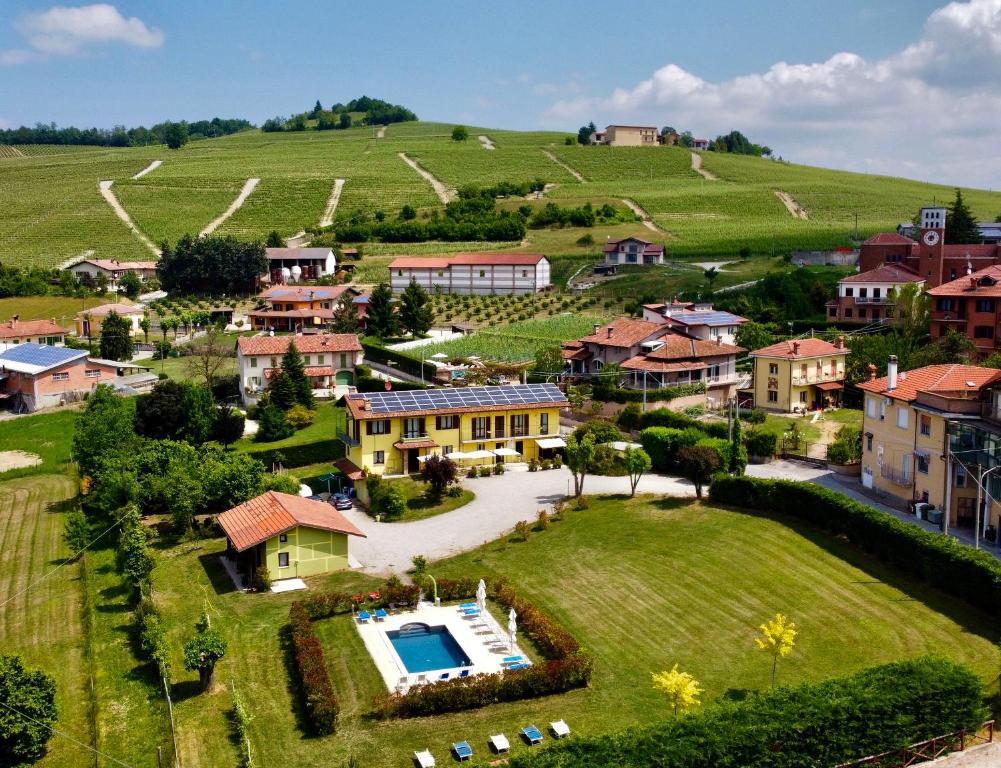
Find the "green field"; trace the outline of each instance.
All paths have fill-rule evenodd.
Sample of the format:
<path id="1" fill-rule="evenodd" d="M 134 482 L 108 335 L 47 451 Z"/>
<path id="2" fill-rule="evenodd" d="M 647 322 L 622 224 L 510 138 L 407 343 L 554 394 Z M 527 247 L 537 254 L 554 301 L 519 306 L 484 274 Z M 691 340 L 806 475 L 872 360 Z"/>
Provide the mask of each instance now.
<path id="1" fill-rule="evenodd" d="M 148 250 L 124 226 L 98 192 L 98 181 L 113 180 L 113 189 L 139 229 L 155 241 L 199 231 L 225 210 L 247 178 L 261 178 L 259 186 L 218 232 L 259 239 L 273 229 L 288 237 L 319 222 L 335 179 L 346 179 L 337 212 L 383 212 L 391 216 L 407 203 L 424 215 L 443 209 L 431 186 L 397 156 L 403 151 L 451 187 L 541 178 L 554 185 L 545 196 L 564 205 L 635 200 L 652 218 L 656 232 L 641 225 L 531 231 L 522 244 L 374 244 L 364 250 L 372 255 L 446 252 L 460 249 L 510 247 L 556 255 L 582 254 L 574 242 L 586 231 L 600 244 L 606 237 L 633 234 L 666 243 L 672 255 L 730 255 L 745 246 L 764 254 L 849 245 L 854 233 L 864 236 L 910 219 L 921 205 L 950 201 L 953 189 L 939 185 L 794 165 L 760 158 L 703 153 L 703 167 L 719 178 L 709 182 L 691 170 L 691 153 L 674 147 L 628 148 L 563 146 L 563 132 L 518 132 L 471 128 L 468 142 L 451 142 L 449 124 L 407 123 L 390 125 L 381 140 L 370 127 L 338 131 L 266 134 L 253 130 L 217 139 L 194 142 L 175 152 L 159 146 L 126 149 L 21 147 L 19 153 L 0 151 L 0 257 L 6 263 L 53 265 L 91 250 L 106 258 L 149 258 Z M 1001 208 L 1001 193 L 963 190 L 976 216 L 991 220 Z M 788 193 L 808 215 L 804 221 L 789 214 L 775 192 Z M 138 180 L 131 178 L 156 158 L 164 164 Z M 487 134 L 498 148 L 488 152 L 475 138 Z M 585 178 L 582 184 L 547 153 Z M 359 280 L 375 280 L 362 262 Z"/>

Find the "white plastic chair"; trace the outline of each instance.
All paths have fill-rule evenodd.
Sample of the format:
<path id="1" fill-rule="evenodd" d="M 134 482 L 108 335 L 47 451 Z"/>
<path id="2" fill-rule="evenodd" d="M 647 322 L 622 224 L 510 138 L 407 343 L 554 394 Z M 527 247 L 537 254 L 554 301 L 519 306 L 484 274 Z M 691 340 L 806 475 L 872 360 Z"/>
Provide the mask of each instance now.
<path id="1" fill-rule="evenodd" d="M 569 727 L 563 719 L 555 722 L 551 722 L 550 725 L 551 730 L 555 738 L 563 738 L 570 735 L 571 732 Z"/>

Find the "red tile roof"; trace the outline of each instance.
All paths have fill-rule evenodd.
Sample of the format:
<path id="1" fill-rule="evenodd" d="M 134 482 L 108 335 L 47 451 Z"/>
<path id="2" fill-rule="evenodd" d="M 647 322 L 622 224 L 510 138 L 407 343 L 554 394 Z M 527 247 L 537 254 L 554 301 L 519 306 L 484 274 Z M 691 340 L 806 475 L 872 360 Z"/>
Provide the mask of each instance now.
<path id="1" fill-rule="evenodd" d="M 670 334 L 659 338 L 665 343 L 645 356 L 654 360 L 675 360 L 694 359 L 738 354 L 746 350 L 742 347 L 706 340 L 696 339 L 676 334 Z"/>
<path id="2" fill-rule="evenodd" d="M 111 259 L 87 259 L 77 264 L 91 264 L 107 271 L 146 270 L 155 270 L 157 266 L 157 261 L 151 261 L 122 262 Z"/>
<path id="3" fill-rule="evenodd" d="M 978 366 L 957 364 L 945 364 L 928 366 L 898 373 L 896 389 L 887 392 L 888 377 L 882 377 L 859 383 L 858 388 L 866 391 L 909 402 L 915 400 L 919 392 L 926 392 L 943 394 L 952 393 L 968 393 L 979 390 L 1001 379 L 1001 371 Z"/>
<path id="4" fill-rule="evenodd" d="M 973 258 L 999 258 L 1001 255 L 1001 250 L 997 244 L 947 244 L 943 246 L 943 256 L 950 259 Z"/>
<path id="5" fill-rule="evenodd" d="M 0 325 L 0 339 L 20 338 L 31 336 L 47 335 L 51 336 L 68 334 L 68 330 L 61 327 L 53 320 L 29 320 L 25 321 L 12 319 Z"/>
<path id="6" fill-rule="evenodd" d="M 301 319 L 311 318 L 332 319 L 334 315 L 334 309 L 314 308 L 312 309 L 306 308 L 301 309 L 285 310 L 252 310 L 248 312 L 248 317 L 252 318 Z"/>
<path id="7" fill-rule="evenodd" d="M 438 443 L 430 439 L 424 440 L 398 441 L 394 443 L 394 447 L 400 450 L 415 449 L 428 449 L 440 447 Z"/>
<path id="8" fill-rule="evenodd" d="M 354 287 L 346 285 L 331 286 L 275 285 L 258 294 L 257 298 L 261 299 L 293 302 L 324 301 L 333 300 L 338 298 L 347 292 L 356 295 L 361 292 Z"/>
<path id="9" fill-rule="evenodd" d="M 751 352 L 752 357 L 763 357 L 795 359 L 824 356 L 838 354 L 847 354 L 850 350 L 846 347 L 839 348 L 834 344 L 821 339 L 812 338 L 784 341 Z M 794 344 L 798 344 L 798 354 L 795 350 Z"/>
<path id="10" fill-rule="evenodd" d="M 264 542 L 273 537 L 299 526 L 365 537 L 364 533 L 328 503 L 273 491 L 269 491 L 219 515 L 218 522 L 237 551 L 243 551 Z"/>
<path id="11" fill-rule="evenodd" d="M 301 353 L 306 354 L 329 352 L 355 352 L 363 350 L 356 334 L 312 334 L 310 335 L 282 336 L 243 336 L 238 339 L 238 350 L 241 355 L 279 355 L 287 351 L 290 342 L 294 339 L 297 350 Z"/>
<path id="12" fill-rule="evenodd" d="M 306 377 L 315 377 L 330 376 L 334 375 L 334 369 L 330 366 L 306 366 L 304 369 Z M 264 374 L 267 379 L 273 378 L 281 372 L 281 368 L 267 368 Z"/>
<path id="13" fill-rule="evenodd" d="M 930 289 L 927 293 L 932 296 L 952 296 L 1001 297 L 1001 265 L 993 265 Z"/>
<path id="14" fill-rule="evenodd" d="M 438 268 L 443 269 L 449 267 L 452 262 L 446 258 L 420 257 L 402 257 L 395 260 L 388 265 L 390 269 L 402 268 L 421 269 L 434 269 Z"/>
<path id="15" fill-rule="evenodd" d="M 453 265 L 534 265 L 547 258 L 542 254 L 496 253 L 460 253 L 452 256 L 436 258 L 414 257 L 401 257 L 390 263 L 389 269 L 406 268 L 443 268 Z"/>
<path id="16" fill-rule="evenodd" d="M 873 269 L 845 277 L 840 280 L 841 283 L 897 283 L 922 282 L 923 278 L 903 266 L 883 264 Z"/>
<path id="17" fill-rule="evenodd" d="M 655 334 L 667 332 L 667 326 L 663 323 L 627 318 L 619 318 L 600 327 L 596 333 L 581 338 L 579 342 L 614 347 L 632 347 L 648 339 Z M 610 337 L 608 333 L 609 329 L 613 330 Z"/>
<path id="18" fill-rule="evenodd" d="M 95 317 L 100 317 L 108 315 L 113 312 L 120 315 L 144 314 L 144 307 L 141 305 L 130 305 L 122 303 L 111 303 L 87 309 L 77 313 L 78 317 L 88 316 Z"/>
<path id="19" fill-rule="evenodd" d="M 334 461 L 334 466 L 338 468 L 348 478 L 355 481 L 363 479 L 365 475 L 362 469 L 346 458 L 342 458 Z"/>
<path id="20" fill-rule="evenodd" d="M 861 245 L 917 245 L 916 241 L 912 239 L 896 233 L 890 232 L 883 232 L 875 235 L 864 241 Z"/>

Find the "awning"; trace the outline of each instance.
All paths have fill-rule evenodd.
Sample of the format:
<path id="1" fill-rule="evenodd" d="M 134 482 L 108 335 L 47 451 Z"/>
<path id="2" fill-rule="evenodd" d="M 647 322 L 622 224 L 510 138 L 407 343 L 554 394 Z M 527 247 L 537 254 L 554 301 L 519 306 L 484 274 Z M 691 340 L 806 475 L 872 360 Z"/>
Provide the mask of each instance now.
<path id="1" fill-rule="evenodd" d="M 560 437 L 555 437 L 553 438 L 540 438 L 536 439 L 537 446 L 541 449 L 545 449 L 562 448 L 566 446 L 566 443 L 564 439 Z"/>
<path id="2" fill-rule="evenodd" d="M 843 382 L 822 382 L 815 385 L 819 390 L 824 391 L 835 391 L 842 390 L 844 386 Z"/>
<path id="3" fill-rule="evenodd" d="M 927 460 L 931 458 L 931 452 L 928 450 L 920 448 L 913 449 L 913 454 Z"/>
<path id="4" fill-rule="evenodd" d="M 494 452 L 487 450 L 477 450 L 465 454 L 465 457 L 469 459 L 475 459 L 494 458 Z"/>
<path id="5" fill-rule="evenodd" d="M 364 478 L 364 471 L 347 458 L 342 458 L 335 461 L 334 465 L 350 479 L 354 481 L 360 480 Z"/>
<path id="6" fill-rule="evenodd" d="M 501 448 L 493 451 L 494 455 L 502 457 L 512 457 L 522 455 L 517 451 L 510 448 Z"/>
<path id="7" fill-rule="evenodd" d="M 423 440 L 399 441 L 394 443 L 394 447 L 401 450 L 438 448 L 439 444 L 434 441 L 429 439 Z"/>

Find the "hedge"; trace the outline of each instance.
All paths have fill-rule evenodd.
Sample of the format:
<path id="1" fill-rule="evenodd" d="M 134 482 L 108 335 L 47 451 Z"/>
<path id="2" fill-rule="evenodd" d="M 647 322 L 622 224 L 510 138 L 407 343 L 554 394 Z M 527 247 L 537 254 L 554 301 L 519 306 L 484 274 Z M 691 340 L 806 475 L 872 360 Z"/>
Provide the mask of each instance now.
<path id="1" fill-rule="evenodd" d="M 905 572 L 994 615 L 1001 611 L 1001 563 L 988 553 L 960 544 L 954 538 L 924 530 L 831 490 L 812 484 L 781 480 L 769 480 L 741 477 L 716 479 L 710 489 L 710 498 L 716 503 L 765 511 L 797 518 L 837 536 L 845 538 L 854 545 Z"/>
<path id="2" fill-rule="evenodd" d="M 400 371 L 421 378 L 422 361 L 403 353 L 388 349 L 369 338 L 365 338 L 360 341 L 364 351 L 364 359 L 387 365 L 391 361 L 397 364 Z M 437 371 L 436 366 L 431 363 L 423 362 L 423 377 L 428 381 L 433 381 Z"/>
<path id="3" fill-rule="evenodd" d="M 291 468 L 322 463 L 328 463 L 345 456 L 345 444 L 336 438 L 329 438 L 299 445 L 293 445 L 247 452 L 248 455 L 262 462 L 265 466 L 270 467 L 275 461 L 275 456 L 280 454 L 283 459 L 283 465 L 287 468 Z"/>
<path id="4" fill-rule="evenodd" d="M 710 422 L 696 420 L 682 413 L 665 408 L 661 408 L 645 412 L 642 416 L 640 427 L 642 429 L 655 426 L 681 429 L 696 428 L 710 437 L 728 439 L 729 435 L 729 427 L 727 423 L 718 421 Z"/>
<path id="5" fill-rule="evenodd" d="M 316 736 L 335 733 L 339 704 L 331 683 L 322 647 L 314 632 L 310 615 L 301 602 L 294 602 L 289 610 L 290 634 L 293 661 L 299 680 L 306 718 Z"/>
<path id="6" fill-rule="evenodd" d="M 770 457 L 774 455 L 777 443 L 777 437 L 774 433 L 751 429 L 745 434 L 745 444 L 750 455 L 760 457 Z"/>
<path id="7" fill-rule="evenodd" d="M 987 715 L 981 682 L 970 669 L 943 659 L 928 657 L 867 669 L 848 677 L 769 691 L 739 702 L 720 700 L 698 713 L 677 717 L 655 726 L 597 737 L 563 740 L 548 748 L 511 758 L 510 768 L 584 768 L 590 766 L 625 766 L 639 768 L 825 768 L 953 732 L 979 727 Z"/>
<path id="8" fill-rule="evenodd" d="M 640 442 L 651 459 L 652 468 L 656 471 L 665 472 L 676 468 L 678 452 L 683 448 L 693 446 L 706 436 L 698 429 L 692 428 L 682 429 L 658 426 L 645 428 L 640 434 Z"/>
<path id="9" fill-rule="evenodd" d="M 705 393 L 707 388 L 704 384 L 685 384 L 672 387 L 656 389 L 648 389 L 645 394 L 642 389 L 622 388 L 603 385 L 595 385 L 592 389 L 592 399 L 607 402 L 627 403 L 632 402 L 661 402 L 670 401 L 682 397 Z"/>

